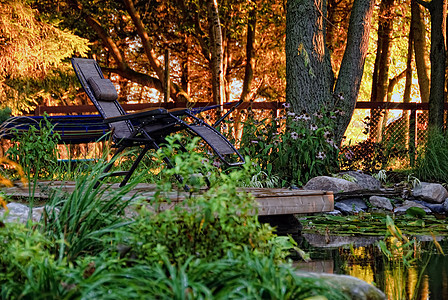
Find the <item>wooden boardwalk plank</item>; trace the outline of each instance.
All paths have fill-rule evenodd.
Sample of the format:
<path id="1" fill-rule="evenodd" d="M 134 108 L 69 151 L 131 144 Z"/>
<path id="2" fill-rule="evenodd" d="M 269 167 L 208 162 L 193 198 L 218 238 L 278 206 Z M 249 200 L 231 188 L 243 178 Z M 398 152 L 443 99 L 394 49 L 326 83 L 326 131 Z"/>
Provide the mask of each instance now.
<path id="1" fill-rule="evenodd" d="M 259 215 L 309 214 L 327 212 L 334 210 L 334 196 L 332 192 L 324 191 L 315 191 L 294 189 L 294 190 L 285 189 L 255 188 L 241 188 L 241 190 L 252 194 L 257 202 Z M 62 182 L 60 181 L 39 181 L 36 187 L 35 197 L 43 201 L 48 199 L 52 191 L 59 190 L 68 193 L 72 193 L 75 188 L 75 182 L 71 181 Z M 142 197 L 149 199 L 153 197 L 156 188 L 156 184 L 138 184 L 125 198 L 129 198 L 137 193 Z M 28 188 L 24 188 L 20 183 L 16 183 L 14 187 L 8 188 L 4 188 L 3 191 L 6 195 L 12 198 L 28 198 L 29 194 Z M 163 205 L 163 209 L 168 209 L 173 205 L 179 204 L 188 194 L 181 191 L 173 191 L 170 195 L 172 202 L 171 204 Z M 118 184 L 112 184 L 111 189 L 118 188 Z"/>

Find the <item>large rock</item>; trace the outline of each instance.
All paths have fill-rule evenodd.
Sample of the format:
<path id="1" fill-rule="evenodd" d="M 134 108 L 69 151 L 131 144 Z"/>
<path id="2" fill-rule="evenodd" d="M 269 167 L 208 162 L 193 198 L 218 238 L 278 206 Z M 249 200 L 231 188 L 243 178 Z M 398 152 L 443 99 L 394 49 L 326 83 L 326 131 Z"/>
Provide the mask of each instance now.
<path id="1" fill-rule="evenodd" d="M 3 209 L 0 210 L 0 217 L 6 215 L 5 222 L 16 222 L 25 223 L 29 220 L 30 207 L 26 205 L 12 202 L 7 204 L 8 212 Z M 37 222 L 40 220 L 45 209 L 45 205 L 40 207 L 36 207 L 32 209 L 32 213 L 31 218 L 32 221 Z"/>
<path id="2" fill-rule="evenodd" d="M 406 213 L 407 209 L 411 208 L 412 207 L 417 207 L 422 209 L 427 213 L 431 213 L 431 210 L 423 205 L 418 203 L 414 201 L 407 200 L 403 202 L 403 204 L 395 208 L 394 211 L 397 214 L 402 214 Z"/>
<path id="3" fill-rule="evenodd" d="M 362 188 L 360 189 L 373 190 L 378 190 L 381 188 L 381 184 L 379 180 L 378 180 L 372 176 L 361 172 L 355 171 L 349 171 L 345 172 L 341 172 L 340 175 L 348 175 L 356 179 L 356 184 L 357 184 Z"/>
<path id="4" fill-rule="evenodd" d="M 304 187 L 305 190 L 318 190 L 331 191 L 335 193 L 342 192 L 347 192 L 354 191 L 363 189 L 357 184 L 344 179 L 326 176 L 318 176 L 310 179 Z"/>
<path id="5" fill-rule="evenodd" d="M 443 203 L 448 196 L 448 192 L 442 185 L 437 183 L 433 183 L 421 182 L 420 184 L 413 189 L 412 194 L 414 197 L 428 202 L 435 203 Z"/>
<path id="6" fill-rule="evenodd" d="M 369 199 L 370 204 L 374 207 L 391 211 L 393 210 L 393 206 L 391 203 L 390 199 L 386 198 L 387 197 L 375 196 L 371 196 Z"/>
<path id="7" fill-rule="evenodd" d="M 439 204 L 429 203 L 425 201 L 417 200 L 414 201 L 428 208 L 434 213 L 441 214 L 445 213 L 445 211 L 444 204 Z"/>
<path id="8" fill-rule="evenodd" d="M 387 299 L 386 295 L 382 291 L 370 284 L 362 280 L 352 276 L 344 275 L 338 275 L 334 274 L 322 273 L 302 272 L 298 271 L 297 273 L 299 276 L 310 277 L 324 280 L 327 284 L 336 289 L 341 291 L 349 297 L 349 299 L 356 300 L 383 300 Z"/>
<path id="9" fill-rule="evenodd" d="M 446 214 L 448 214 L 448 198 L 446 199 L 445 200 L 443 204 L 443 208 L 444 208 Z"/>

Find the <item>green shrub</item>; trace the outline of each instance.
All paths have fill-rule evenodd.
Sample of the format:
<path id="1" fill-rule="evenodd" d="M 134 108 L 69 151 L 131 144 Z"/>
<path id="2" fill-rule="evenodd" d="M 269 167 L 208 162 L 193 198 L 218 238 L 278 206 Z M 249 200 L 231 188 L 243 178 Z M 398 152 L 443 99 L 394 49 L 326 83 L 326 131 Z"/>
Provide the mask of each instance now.
<path id="1" fill-rule="evenodd" d="M 65 259 L 72 262 L 80 255 L 84 254 L 94 255 L 105 249 L 105 239 L 119 229 L 131 222 L 124 218 L 124 211 L 134 197 L 127 200 L 123 199 L 127 193 L 135 187 L 139 181 L 139 177 L 135 175 L 125 187 L 115 189 L 110 185 L 103 185 L 95 186 L 101 179 L 105 165 L 97 164 L 91 171 L 77 177 L 75 188 L 72 193 L 68 194 L 61 192 L 54 193 L 47 204 L 41 230 L 53 241 L 52 251 L 60 260 Z"/>
<path id="2" fill-rule="evenodd" d="M 46 238 L 40 232 L 22 224 L 12 223 L 4 223 L 0 222 L 0 279 L 1 291 L 0 296 L 4 299 L 29 298 L 27 299 L 49 298 L 56 297 L 63 291 L 57 278 L 60 271 L 51 254 L 48 250 L 51 246 L 51 241 Z"/>
<path id="3" fill-rule="evenodd" d="M 161 162 L 167 156 L 176 164 L 174 168 L 164 168 L 161 172 L 161 180 L 151 204 L 153 209 L 142 208 L 141 215 L 130 227 L 131 235 L 123 237 L 122 243 L 128 245 L 139 258 L 151 261 L 158 261 L 163 257 L 167 257 L 172 262 L 183 263 L 191 256 L 207 260 L 212 260 L 222 257 L 229 251 L 238 252 L 247 247 L 258 253 L 269 253 L 276 243 L 276 238 L 269 226 L 260 224 L 257 218 L 255 201 L 251 196 L 237 187 L 237 183 L 243 180 L 247 175 L 248 166 L 239 170 L 234 170 L 228 173 L 219 172 L 198 152 L 176 152 L 177 142 L 178 137 L 168 138 L 168 145 L 157 153 Z M 171 204 L 172 208 L 165 210 L 157 209 L 163 203 L 169 203 L 174 191 L 182 191 L 186 186 L 190 192 L 182 195 L 182 203 Z M 177 180 L 173 180 L 174 176 L 183 178 L 182 184 Z M 278 257 L 287 253 L 278 250 Z M 207 190 L 201 190 L 206 184 L 210 185 Z M 292 240 L 286 247 L 293 248 Z M 195 146 L 190 144 L 187 148 Z"/>
<path id="4" fill-rule="evenodd" d="M 53 132 L 54 127 L 45 116 L 40 122 L 37 128 L 34 126 L 30 126 L 28 131 L 23 133 L 19 134 L 17 130 L 13 129 L 14 136 L 12 140 L 13 144 L 5 154 L 8 158 L 22 166 L 28 178 L 35 177 L 48 178 L 52 178 L 53 175 L 57 166 L 57 147 L 60 137 L 58 133 Z"/>
<path id="5" fill-rule="evenodd" d="M 447 134 L 436 130 L 428 131 L 428 137 L 425 146 L 419 151 L 414 172 L 417 178 L 423 181 L 448 182 L 448 138 Z"/>
<path id="6" fill-rule="evenodd" d="M 250 113 L 245 124 L 240 146 L 241 153 L 250 157 L 255 163 L 255 175 L 261 171 L 265 172 L 266 179 L 278 177 L 282 186 L 293 185 L 303 185 L 312 177 L 331 174 L 338 169 L 338 156 L 339 150 L 333 139 L 333 129 L 335 125 L 335 115 L 343 112 L 338 110 L 331 112 L 323 109 L 311 116 L 306 113 L 297 114 L 286 109 L 283 116 L 279 119 L 269 118 L 257 122 Z"/>
<path id="7" fill-rule="evenodd" d="M 162 258 L 161 263 L 154 263 L 147 265 L 138 264 L 131 266 L 123 266 L 123 262 L 111 260 L 105 262 L 98 260 L 89 264 L 97 266 L 91 276 L 84 278 L 79 274 L 73 274 L 69 278 L 77 278 L 81 281 L 71 283 L 77 288 L 80 298 L 111 299 L 253 299 L 309 299 L 314 296 L 322 296 L 315 299 L 349 299 L 338 290 L 331 289 L 323 280 L 301 277 L 294 273 L 294 269 L 287 265 L 279 265 L 274 258 L 253 256 L 251 252 L 246 250 L 238 256 L 227 255 L 220 259 L 212 261 L 205 261 L 201 259 L 188 258 L 184 263 L 174 265 L 166 258 Z"/>

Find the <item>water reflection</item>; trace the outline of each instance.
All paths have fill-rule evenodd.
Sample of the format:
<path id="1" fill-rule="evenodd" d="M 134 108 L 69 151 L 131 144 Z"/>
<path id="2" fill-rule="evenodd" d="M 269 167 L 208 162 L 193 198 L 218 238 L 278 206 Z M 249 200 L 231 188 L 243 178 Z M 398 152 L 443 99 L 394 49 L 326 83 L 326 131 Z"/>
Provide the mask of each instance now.
<path id="1" fill-rule="evenodd" d="M 313 260 L 309 263 L 299 262 L 298 267 L 304 271 L 321 272 L 350 275 L 363 280 L 379 288 L 391 299 L 419 299 L 448 300 L 448 257 L 438 253 L 430 242 L 419 242 L 412 252 L 413 256 L 408 266 L 400 259 L 388 261 L 376 244 L 364 245 L 347 245 L 336 248 L 320 247 L 313 247 L 307 240 L 301 248 L 305 245 Z M 448 254 L 448 240 L 440 242 L 444 252 Z M 315 238 L 310 241 L 315 242 Z"/>

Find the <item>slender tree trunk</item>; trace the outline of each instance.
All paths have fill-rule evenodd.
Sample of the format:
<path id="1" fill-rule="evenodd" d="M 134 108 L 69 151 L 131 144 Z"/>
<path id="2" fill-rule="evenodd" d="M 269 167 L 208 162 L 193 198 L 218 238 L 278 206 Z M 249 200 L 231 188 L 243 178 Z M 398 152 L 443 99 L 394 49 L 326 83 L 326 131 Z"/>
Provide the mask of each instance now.
<path id="1" fill-rule="evenodd" d="M 345 131 L 349 124 L 352 117 L 358 96 L 364 68 L 365 59 L 367 54 L 372 15 L 375 0 L 355 0 L 354 2 L 349 24 L 347 44 L 335 88 L 334 92 L 335 98 L 339 100 L 342 95 L 343 98 L 341 102 L 336 104 L 346 113 L 339 117 L 337 131 L 335 134 L 335 140 L 339 142 L 342 140 Z"/>
<path id="2" fill-rule="evenodd" d="M 431 50 L 430 54 L 431 66 L 431 83 L 429 99 L 429 127 L 433 129 L 442 129 L 444 121 L 444 105 L 445 79 L 446 57 L 446 32 L 447 0 L 433 0 L 430 2 L 426 2 L 422 0 L 417 0 L 417 2 L 428 9 L 431 15 Z"/>
<path id="3" fill-rule="evenodd" d="M 403 136 L 404 134 L 404 140 L 405 146 L 409 151 L 410 163 L 413 167 L 415 160 L 415 120 L 411 123 L 411 116 L 411 114 L 414 119 L 415 113 L 408 110 L 403 111 L 404 125 L 402 131 Z M 404 92 L 403 101 L 405 103 L 409 103 L 411 98 L 412 78 L 412 61 L 414 49 L 414 37 L 415 29 L 411 23 L 408 39 L 407 65 L 405 74 L 406 78 L 405 88 Z M 411 127 L 411 124 L 414 125 Z"/>
<path id="4" fill-rule="evenodd" d="M 210 38 L 211 60 L 210 59 L 212 78 L 212 93 L 214 102 L 222 107 L 224 98 L 224 85 L 223 62 L 223 44 L 221 27 L 220 23 L 218 7 L 217 0 L 208 0 L 208 18 L 209 24 Z"/>
<path id="5" fill-rule="evenodd" d="M 246 48 L 246 58 L 245 73 L 243 83 L 242 92 L 240 98 L 245 101 L 250 91 L 250 86 L 252 82 L 253 78 L 253 73 L 255 61 L 254 54 L 254 48 L 256 28 L 256 10 L 255 8 L 249 12 L 249 18 L 247 27 Z"/>
<path id="6" fill-rule="evenodd" d="M 413 0 L 411 2 L 411 30 L 413 31 L 413 35 L 415 58 L 416 67 L 417 71 L 418 81 L 420 92 L 422 102 L 429 102 L 430 85 L 429 72 L 429 64 L 430 66 L 429 58 L 427 54 L 426 43 L 426 30 L 425 26 L 423 22 L 423 16 L 419 5 Z"/>
<path id="7" fill-rule="evenodd" d="M 372 94 L 371 101 L 383 102 L 386 101 L 389 79 L 390 55 L 390 45 L 393 28 L 393 10 L 394 0 L 382 0 L 380 7 L 379 27 L 378 32 L 377 57 L 374 65 L 379 69 L 373 73 L 377 76 L 373 82 L 372 89 Z M 382 134 L 385 116 L 384 112 L 374 109 L 371 113 L 371 119 L 370 136 L 371 140 L 379 142 L 382 138 Z"/>

